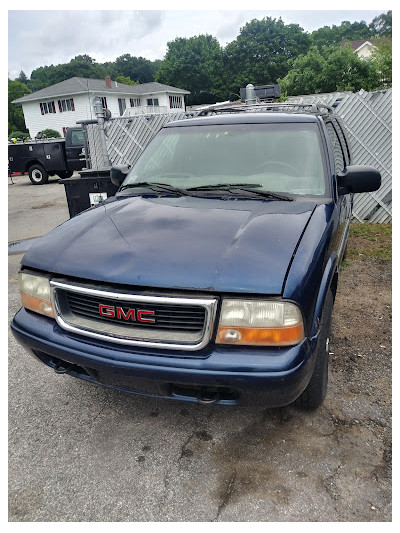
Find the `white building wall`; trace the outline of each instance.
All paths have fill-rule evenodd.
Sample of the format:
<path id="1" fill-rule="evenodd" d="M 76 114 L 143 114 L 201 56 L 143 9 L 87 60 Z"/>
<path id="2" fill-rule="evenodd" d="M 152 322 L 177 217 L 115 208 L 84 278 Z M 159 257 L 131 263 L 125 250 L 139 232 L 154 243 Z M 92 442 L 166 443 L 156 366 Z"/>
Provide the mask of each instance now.
<path id="1" fill-rule="evenodd" d="M 40 101 L 27 102 L 22 105 L 26 126 L 29 132 L 30 137 L 33 138 L 41 131 L 45 129 L 54 129 L 63 135 L 63 128 L 76 126 L 76 121 L 96 119 L 93 107 L 93 100 L 95 96 L 105 96 L 107 101 L 107 106 L 113 118 L 120 116 L 118 98 L 125 98 L 126 108 L 130 107 L 130 98 L 140 98 L 140 106 L 147 106 L 147 98 L 158 98 L 159 106 L 165 106 L 169 111 L 169 93 L 157 93 L 138 96 L 132 95 L 95 93 L 91 92 L 84 94 L 74 95 L 44 99 Z M 58 100 L 63 100 L 69 98 L 73 98 L 75 111 L 64 111 L 60 113 L 58 104 Z M 40 103 L 46 103 L 54 101 L 56 113 L 41 114 Z M 185 110 L 184 97 L 182 94 L 182 109 Z M 170 110 L 173 112 L 177 112 L 177 108 Z"/>

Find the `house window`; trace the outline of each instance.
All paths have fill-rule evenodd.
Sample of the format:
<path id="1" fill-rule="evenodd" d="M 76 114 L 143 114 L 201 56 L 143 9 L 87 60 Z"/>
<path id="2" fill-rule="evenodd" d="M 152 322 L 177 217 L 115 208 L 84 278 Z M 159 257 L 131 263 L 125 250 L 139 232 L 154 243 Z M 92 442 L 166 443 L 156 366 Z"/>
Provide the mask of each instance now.
<path id="1" fill-rule="evenodd" d="M 67 128 L 65 127 L 62 128 L 63 133 L 63 137 L 67 136 L 66 135 Z"/>
<path id="2" fill-rule="evenodd" d="M 42 116 L 43 115 L 50 113 L 56 113 L 56 111 L 54 101 L 49 101 L 51 102 L 46 102 L 40 103 L 40 108 Z"/>
<path id="3" fill-rule="evenodd" d="M 140 107 L 140 98 L 130 98 L 130 107 Z"/>
<path id="4" fill-rule="evenodd" d="M 58 101 L 59 112 L 74 111 L 75 111 L 74 102 L 72 98 L 71 99 L 67 99 L 59 100 Z"/>
<path id="5" fill-rule="evenodd" d="M 159 106 L 159 103 L 158 98 L 154 98 L 156 99 L 147 99 L 147 106 Z"/>
<path id="6" fill-rule="evenodd" d="M 121 116 L 122 116 L 126 108 L 126 102 L 125 98 L 118 98 L 119 111 L 120 115 Z"/>
<path id="7" fill-rule="evenodd" d="M 104 109 L 108 109 L 107 102 L 107 101 L 106 97 L 100 97 L 102 102 L 102 106 Z"/>
<path id="8" fill-rule="evenodd" d="M 176 108 L 182 109 L 182 97 L 180 96 L 169 96 L 170 107 L 171 109 Z"/>

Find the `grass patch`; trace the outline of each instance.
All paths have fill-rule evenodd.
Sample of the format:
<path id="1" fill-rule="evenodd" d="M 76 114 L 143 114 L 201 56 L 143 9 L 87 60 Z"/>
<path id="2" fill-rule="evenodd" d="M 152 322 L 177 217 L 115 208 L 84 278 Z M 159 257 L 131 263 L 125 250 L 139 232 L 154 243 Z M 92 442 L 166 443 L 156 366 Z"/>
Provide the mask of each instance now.
<path id="1" fill-rule="evenodd" d="M 392 223 L 380 224 L 366 223 L 351 223 L 350 228 L 346 260 L 364 260 L 373 259 L 383 261 L 390 261 L 392 258 Z"/>

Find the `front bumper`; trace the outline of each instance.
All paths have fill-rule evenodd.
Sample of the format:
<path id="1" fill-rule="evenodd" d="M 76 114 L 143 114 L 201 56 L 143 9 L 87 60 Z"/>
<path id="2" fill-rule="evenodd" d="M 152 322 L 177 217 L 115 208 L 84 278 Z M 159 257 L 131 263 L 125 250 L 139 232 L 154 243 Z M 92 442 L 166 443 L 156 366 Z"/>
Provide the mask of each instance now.
<path id="1" fill-rule="evenodd" d="M 65 331 L 52 319 L 22 309 L 15 316 L 11 325 L 12 332 L 18 341 L 41 361 L 59 372 L 66 373 L 88 381 L 127 392 L 156 397 L 204 403 L 235 404 L 258 404 L 267 407 L 276 407 L 290 404 L 298 397 L 307 385 L 314 370 L 316 338 L 307 339 L 297 346 L 286 348 L 255 348 L 209 345 L 203 350 L 196 353 L 134 347 L 92 339 Z"/>

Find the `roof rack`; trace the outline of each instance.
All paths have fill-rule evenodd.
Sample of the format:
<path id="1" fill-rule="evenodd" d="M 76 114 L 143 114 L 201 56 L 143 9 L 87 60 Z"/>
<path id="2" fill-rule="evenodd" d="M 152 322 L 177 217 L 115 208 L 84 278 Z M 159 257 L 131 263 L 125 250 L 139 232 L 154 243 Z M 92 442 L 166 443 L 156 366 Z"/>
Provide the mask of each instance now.
<path id="1" fill-rule="evenodd" d="M 334 111 L 333 107 L 323 103 L 310 103 L 275 102 L 271 103 L 258 103 L 254 104 L 238 103 L 215 105 L 215 104 L 201 110 L 197 116 L 205 116 L 224 113 L 251 112 L 281 112 L 302 113 L 306 112 L 321 115 L 332 114 Z"/>

